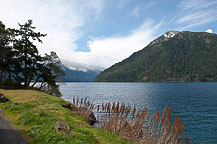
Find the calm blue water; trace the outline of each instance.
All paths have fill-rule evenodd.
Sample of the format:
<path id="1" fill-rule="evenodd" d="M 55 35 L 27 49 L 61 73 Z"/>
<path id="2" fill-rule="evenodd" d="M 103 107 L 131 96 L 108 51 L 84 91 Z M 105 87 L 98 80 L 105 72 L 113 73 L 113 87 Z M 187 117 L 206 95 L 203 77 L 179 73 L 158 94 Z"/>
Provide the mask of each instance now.
<path id="1" fill-rule="evenodd" d="M 181 120 L 183 120 L 186 125 L 186 131 L 189 135 L 191 139 L 191 143 L 196 144 L 217 144 L 217 83 L 65 83 L 61 85 L 60 89 L 63 95 L 63 99 L 71 102 L 73 97 L 87 98 L 97 104 L 105 102 L 123 101 L 127 103 L 134 104 L 139 108 L 143 108 L 146 106 L 149 110 L 154 111 L 157 107 L 161 112 L 166 105 L 173 104 L 172 115 L 173 113 L 173 119 L 175 119 L 175 115 L 179 115 Z"/>

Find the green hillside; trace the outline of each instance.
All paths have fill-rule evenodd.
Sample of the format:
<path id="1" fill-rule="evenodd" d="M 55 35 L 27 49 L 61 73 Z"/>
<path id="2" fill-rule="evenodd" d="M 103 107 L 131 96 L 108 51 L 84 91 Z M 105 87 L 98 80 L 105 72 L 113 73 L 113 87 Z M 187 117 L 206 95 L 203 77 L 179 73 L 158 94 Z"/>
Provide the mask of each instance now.
<path id="1" fill-rule="evenodd" d="M 71 110 L 67 109 L 62 106 L 62 103 L 66 103 L 63 99 L 49 95 L 45 93 L 37 91 L 31 90 L 6 90 L 0 89 L 0 93 L 6 96 L 10 101 L 4 103 L 0 103 L 1 114 L 6 120 L 10 122 L 15 130 L 19 130 L 19 132 L 25 139 L 28 144 L 125 144 L 132 143 L 123 140 L 115 134 L 101 128 L 95 128 L 88 124 L 85 120 L 84 116 L 73 114 Z M 73 132 L 73 134 L 69 134 L 63 133 L 67 131 L 62 130 L 61 133 L 56 132 L 55 125 L 58 122 L 63 122 L 67 124 Z M 1 134 L 9 134 L 8 137 L 11 137 L 12 135 L 9 130 L 5 129 L 1 129 Z M 1 144 L 6 144 L 6 143 L 0 141 Z M 21 144 L 19 141 L 15 144 Z M 12 143 L 7 143 L 8 144 Z"/>
<path id="2" fill-rule="evenodd" d="M 143 49 L 133 54 L 128 58 L 112 66 L 104 71 L 95 78 L 95 81 L 100 82 L 160 82 L 187 81 L 217 81 L 217 35 L 209 33 L 201 32 L 191 32 L 185 31 L 181 32 L 175 31 L 169 31 L 150 43 L 150 44 Z"/>

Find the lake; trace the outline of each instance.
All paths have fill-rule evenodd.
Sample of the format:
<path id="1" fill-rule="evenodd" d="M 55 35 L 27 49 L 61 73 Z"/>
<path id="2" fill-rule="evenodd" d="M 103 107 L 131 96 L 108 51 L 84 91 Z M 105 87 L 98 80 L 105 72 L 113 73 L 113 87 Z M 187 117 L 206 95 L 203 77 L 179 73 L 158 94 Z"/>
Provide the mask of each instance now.
<path id="1" fill-rule="evenodd" d="M 151 113 L 157 108 L 161 113 L 166 105 L 173 105 L 172 112 L 173 120 L 175 119 L 175 115 L 179 115 L 181 120 L 183 120 L 186 125 L 185 130 L 190 137 L 191 141 L 190 142 L 194 144 L 217 144 L 217 82 L 210 83 L 206 82 L 197 82 L 193 83 L 61 83 L 60 90 L 64 96 L 62 98 L 66 100 L 71 102 L 73 97 L 86 98 L 86 97 L 95 104 L 99 104 L 103 102 L 112 102 L 117 101 L 129 103 L 135 105 L 141 109 L 147 107 Z"/>

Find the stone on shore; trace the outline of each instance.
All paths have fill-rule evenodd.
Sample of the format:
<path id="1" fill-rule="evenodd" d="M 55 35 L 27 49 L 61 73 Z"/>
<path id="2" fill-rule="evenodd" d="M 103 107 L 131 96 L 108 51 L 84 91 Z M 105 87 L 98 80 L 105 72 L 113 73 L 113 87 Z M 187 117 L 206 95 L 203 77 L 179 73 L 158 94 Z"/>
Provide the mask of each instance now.
<path id="1" fill-rule="evenodd" d="M 75 105 L 68 102 L 67 102 L 60 104 L 64 107 L 69 109 L 73 111 L 76 109 Z"/>
<path id="2" fill-rule="evenodd" d="M 85 119 L 85 121 L 91 125 L 95 125 L 93 124 L 97 122 L 96 118 L 94 114 L 91 110 L 87 110 L 84 115 Z"/>
<path id="3" fill-rule="evenodd" d="M 61 105 L 66 108 L 70 109 L 72 112 L 72 114 L 75 114 L 84 116 L 85 121 L 89 124 L 92 125 L 97 122 L 96 118 L 93 112 L 87 108 L 85 107 L 77 107 L 74 105 L 68 102 L 64 103 L 61 104 Z"/>
<path id="4" fill-rule="evenodd" d="M 71 130 L 68 124 L 64 123 L 65 122 L 58 121 L 57 123 L 56 121 L 55 127 L 55 131 L 58 133 L 68 135 L 77 135 L 75 134 L 79 135 L 82 135 L 82 133 L 79 133 Z"/>
<path id="5" fill-rule="evenodd" d="M 57 123 L 56 121 L 55 128 L 56 132 L 59 133 L 64 134 L 71 135 L 71 131 L 70 128 L 66 123 L 58 121 Z"/>
<path id="6" fill-rule="evenodd" d="M 1 92 L 0 95 L 0 103 L 8 102 L 10 100 L 6 97 L 5 97 Z"/>

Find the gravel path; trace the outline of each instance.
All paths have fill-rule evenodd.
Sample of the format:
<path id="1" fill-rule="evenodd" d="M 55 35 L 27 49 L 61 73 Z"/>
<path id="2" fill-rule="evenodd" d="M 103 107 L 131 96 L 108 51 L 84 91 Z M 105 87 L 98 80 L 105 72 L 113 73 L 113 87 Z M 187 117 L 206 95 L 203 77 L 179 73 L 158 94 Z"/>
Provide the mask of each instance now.
<path id="1" fill-rule="evenodd" d="M 0 144 L 27 144 L 22 137 L 18 132 L 18 130 L 14 130 L 11 125 L 10 122 L 9 122 L 5 120 L 3 114 L 3 112 L 0 108 Z"/>

